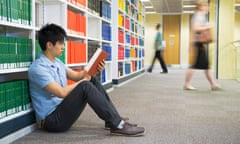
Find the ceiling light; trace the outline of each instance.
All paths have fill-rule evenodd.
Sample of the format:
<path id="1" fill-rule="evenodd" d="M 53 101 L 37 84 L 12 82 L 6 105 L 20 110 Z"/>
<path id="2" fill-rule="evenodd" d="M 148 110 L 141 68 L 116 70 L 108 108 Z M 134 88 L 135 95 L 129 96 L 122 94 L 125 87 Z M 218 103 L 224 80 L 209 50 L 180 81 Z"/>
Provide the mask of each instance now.
<path id="1" fill-rule="evenodd" d="M 151 0 L 140 0 L 143 2 L 149 2 Z"/>
<path id="2" fill-rule="evenodd" d="M 183 13 L 194 13 L 194 11 L 183 11 Z"/>
<path id="3" fill-rule="evenodd" d="M 234 4 L 235 7 L 240 6 L 240 3 L 236 3 L 238 4 Z"/>
<path id="4" fill-rule="evenodd" d="M 182 7 L 187 8 L 195 8 L 197 6 L 195 5 L 185 5 Z"/>
<path id="5" fill-rule="evenodd" d="M 148 9 L 153 8 L 153 6 L 146 6 L 144 7 Z"/>
<path id="6" fill-rule="evenodd" d="M 157 12 L 155 11 L 149 11 L 145 12 L 145 14 L 155 14 Z"/>

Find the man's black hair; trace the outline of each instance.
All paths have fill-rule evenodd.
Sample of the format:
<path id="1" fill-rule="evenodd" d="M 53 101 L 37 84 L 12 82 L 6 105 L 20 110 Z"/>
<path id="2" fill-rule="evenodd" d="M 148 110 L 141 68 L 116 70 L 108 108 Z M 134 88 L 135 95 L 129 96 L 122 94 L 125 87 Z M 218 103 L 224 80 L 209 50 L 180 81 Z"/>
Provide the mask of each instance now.
<path id="1" fill-rule="evenodd" d="M 156 29 L 159 29 L 161 26 L 162 25 L 158 23 L 156 26 Z"/>
<path id="2" fill-rule="evenodd" d="M 38 39 L 40 46 L 43 52 L 44 51 L 46 50 L 46 46 L 47 42 L 51 42 L 54 46 L 55 45 L 57 41 L 62 42 L 64 42 L 65 39 L 67 35 L 66 36 L 66 31 L 61 27 L 55 24 L 47 24 L 43 26 L 38 33 Z"/>

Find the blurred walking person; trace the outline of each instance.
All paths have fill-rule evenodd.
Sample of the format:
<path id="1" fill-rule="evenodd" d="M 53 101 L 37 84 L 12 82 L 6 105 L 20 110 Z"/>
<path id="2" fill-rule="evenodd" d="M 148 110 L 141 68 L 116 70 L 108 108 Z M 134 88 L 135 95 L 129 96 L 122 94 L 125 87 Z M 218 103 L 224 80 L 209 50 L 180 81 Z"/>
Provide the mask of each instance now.
<path id="1" fill-rule="evenodd" d="M 157 32 L 154 45 L 155 50 L 155 54 L 153 58 L 152 62 L 150 66 L 147 70 L 148 72 L 152 72 L 156 59 L 158 59 L 159 62 L 162 69 L 162 72 L 160 73 L 168 73 L 168 70 L 163 58 L 162 54 L 165 47 L 165 45 L 162 38 L 162 33 L 160 32 L 161 24 L 157 24 L 156 27 Z"/>
<path id="2" fill-rule="evenodd" d="M 208 3 L 204 2 L 199 2 L 198 4 L 197 2 L 196 10 L 194 14 L 191 22 L 192 24 L 192 29 L 194 37 L 193 44 L 195 54 L 195 58 L 194 63 L 188 70 L 186 74 L 184 88 L 186 90 L 196 90 L 196 88 L 191 85 L 190 82 L 191 81 L 194 70 L 197 69 L 204 70 L 205 75 L 211 86 L 211 89 L 214 90 L 220 90 L 221 88 L 221 86 L 215 82 L 214 78 L 213 77 L 212 72 L 209 65 L 209 61 L 208 50 L 207 46 L 208 42 L 201 40 L 206 38 L 211 35 L 203 35 L 204 33 L 212 28 L 209 24 L 207 18 L 208 11 L 209 7 L 208 8 Z"/>

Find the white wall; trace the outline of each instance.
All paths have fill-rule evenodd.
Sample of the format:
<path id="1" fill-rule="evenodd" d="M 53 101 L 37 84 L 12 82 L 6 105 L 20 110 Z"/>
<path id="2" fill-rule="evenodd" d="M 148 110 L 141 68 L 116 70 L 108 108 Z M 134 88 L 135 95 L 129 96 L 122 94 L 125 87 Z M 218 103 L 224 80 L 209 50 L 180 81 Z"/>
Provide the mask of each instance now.
<path id="1" fill-rule="evenodd" d="M 190 25 L 189 20 L 190 22 L 189 16 L 190 18 L 189 14 L 183 14 L 181 17 L 181 30 L 180 34 L 181 32 L 180 43 L 180 62 L 181 66 L 186 67 L 188 67 L 189 63 L 189 55 L 190 43 L 189 39 L 190 41 L 190 28 L 189 30 Z"/>
<path id="2" fill-rule="evenodd" d="M 162 23 L 162 15 L 158 14 L 146 14 L 145 19 L 145 42 L 144 46 L 145 54 L 144 63 L 145 61 L 145 66 L 147 67 L 151 64 L 153 56 L 154 56 L 154 42 L 156 31 L 155 27 L 157 23 L 163 24 Z"/>

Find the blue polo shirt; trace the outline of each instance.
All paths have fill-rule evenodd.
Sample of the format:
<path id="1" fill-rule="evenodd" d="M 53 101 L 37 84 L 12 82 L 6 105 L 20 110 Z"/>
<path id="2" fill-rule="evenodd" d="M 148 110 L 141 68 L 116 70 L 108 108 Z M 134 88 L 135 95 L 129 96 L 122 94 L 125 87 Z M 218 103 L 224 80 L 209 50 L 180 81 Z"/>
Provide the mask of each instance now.
<path id="1" fill-rule="evenodd" d="M 63 63 L 57 58 L 55 58 L 54 62 L 50 61 L 45 55 L 41 53 L 39 58 L 34 61 L 31 65 L 28 71 L 29 82 L 30 94 L 31 95 L 32 103 L 35 113 L 37 122 L 46 118 L 49 114 L 55 110 L 57 106 L 61 103 L 63 99 L 56 96 L 52 94 L 45 90 L 45 88 L 49 83 L 54 82 L 54 81 L 58 83 L 62 86 L 66 86 L 67 85 L 67 81 L 66 74 L 67 68 L 64 63 Z"/>
<path id="2" fill-rule="evenodd" d="M 162 50 L 163 49 L 162 40 L 162 36 L 161 32 L 158 31 L 156 35 L 155 42 L 155 49 L 158 50 Z M 162 43 L 159 45 L 158 42 Z"/>

